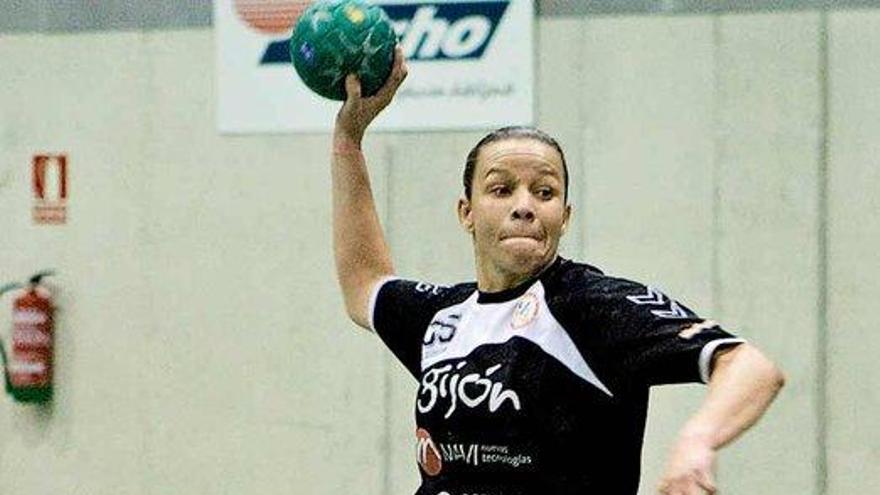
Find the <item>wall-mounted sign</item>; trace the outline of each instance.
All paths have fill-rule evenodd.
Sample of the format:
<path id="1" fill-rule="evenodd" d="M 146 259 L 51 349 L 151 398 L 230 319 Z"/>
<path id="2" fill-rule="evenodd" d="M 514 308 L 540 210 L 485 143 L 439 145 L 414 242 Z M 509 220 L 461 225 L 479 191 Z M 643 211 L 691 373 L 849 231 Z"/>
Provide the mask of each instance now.
<path id="1" fill-rule="evenodd" d="M 68 195 L 67 155 L 63 154 L 34 154 L 32 165 L 33 189 L 34 198 L 33 209 L 33 221 L 37 224 L 64 224 L 67 218 L 66 211 Z"/>
<path id="2" fill-rule="evenodd" d="M 534 0 L 374 0 L 389 16 L 408 61 L 409 73 L 393 104 L 379 116 L 372 128 L 379 130 L 482 129 L 533 122 Z M 218 0 L 213 3 L 218 87 L 218 127 L 221 132 L 327 131 L 332 128 L 340 102 L 326 100 L 307 90 L 291 65 L 288 44 L 295 22 L 311 2 L 302 0 Z"/>

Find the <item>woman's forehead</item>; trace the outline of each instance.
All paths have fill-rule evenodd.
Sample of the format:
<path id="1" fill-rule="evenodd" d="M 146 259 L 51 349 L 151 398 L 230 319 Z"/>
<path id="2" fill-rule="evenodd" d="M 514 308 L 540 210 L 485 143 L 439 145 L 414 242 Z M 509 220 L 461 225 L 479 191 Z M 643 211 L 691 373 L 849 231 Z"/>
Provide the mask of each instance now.
<path id="1" fill-rule="evenodd" d="M 528 164 L 545 168 L 549 168 L 560 176 L 564 175 L 560 156 L 556 149 L 546 143 L 536 140 L 528 139 L 508 139 L 494 142 L 484 146 L 480 152 L 478 166 L 481 171 L 480 176 L 484 176 L 495 170 L 503 170 L 512 165 L 521 165 Z"/>

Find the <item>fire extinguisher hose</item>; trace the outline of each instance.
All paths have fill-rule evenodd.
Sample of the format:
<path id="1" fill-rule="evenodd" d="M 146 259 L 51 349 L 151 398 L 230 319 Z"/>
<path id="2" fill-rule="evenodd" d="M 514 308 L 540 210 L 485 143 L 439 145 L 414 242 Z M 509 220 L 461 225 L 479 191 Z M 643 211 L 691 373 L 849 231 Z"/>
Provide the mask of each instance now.
<path id="1" fill-rule="evenodd" d="M 2 367 L 4 375 L 5 385 L 7 391 L 11 390 L 11 384 L 8 365 L 8 360 L 5 348 L 1 338 L 0 341 L 0 359 L 2 359 Z M 9 291 L 21 288 L 23 286 L 18 283 L 10 283 L 0 287 L 0 298 L 5 293 Z"/>
<path id="2" fill-rule="evenodd" d="M 8 367 L 7 363 L 8 363 L 6 352 L 2 342 L 0 342 L 0 358 L 2 358 L 2 366 L 4 374 L 5 386 L 7 391 L 11 389 L 11 384 Z"/>

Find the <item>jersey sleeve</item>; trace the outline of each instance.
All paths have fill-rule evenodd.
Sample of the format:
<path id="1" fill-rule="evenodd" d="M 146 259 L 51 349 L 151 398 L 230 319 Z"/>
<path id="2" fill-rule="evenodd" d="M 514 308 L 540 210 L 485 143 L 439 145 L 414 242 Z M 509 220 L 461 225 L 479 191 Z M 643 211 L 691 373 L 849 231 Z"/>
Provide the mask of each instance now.
<path id="1" fill-rule="evenodd" d="M 451 287 L 439 286 L 417 281 L 392 278 L 386 278 L 375 285 L 370 302 L 370 323 L 372 328 L 396 357 L 414 377 L 418 378 L 421 374 L 421 354 L 422 342 L 428 327 L 437 311 L 442 308 L 451 291 Z"/>
<path id="2" fill-rule="evenodd" d="M 708 382 L 713 354 L 720 349 L 745 342 L 726 331 L 716 322 L 701 318 L 688 308 L 655 288 L 628 280 L 603 276 L 592 278 L 582 295 L 581 304 L 582 331 L 588 335 L 586 345 L 600 348 L 609 355 L 608 364 L 621 379 L 649 385 L 695 382 Z"/>

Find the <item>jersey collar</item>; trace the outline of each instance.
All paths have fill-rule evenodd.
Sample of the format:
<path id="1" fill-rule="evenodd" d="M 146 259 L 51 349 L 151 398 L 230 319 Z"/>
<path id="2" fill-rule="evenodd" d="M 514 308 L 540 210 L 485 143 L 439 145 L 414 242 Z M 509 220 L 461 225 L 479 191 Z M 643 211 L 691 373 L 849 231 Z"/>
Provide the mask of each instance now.
<path id="1" fill-rule="evenodd" d="M 514 300 L 522 295 L 539 279 L 553 272 L 567 260 L 557 255 L 553 262 L 548 265 L 536 274 L 520 284 L 514 287 L 500 291 L 494 292 L 490 292 L 478 291 L 477 303 L 484 304 L 499 303 Z"/>

